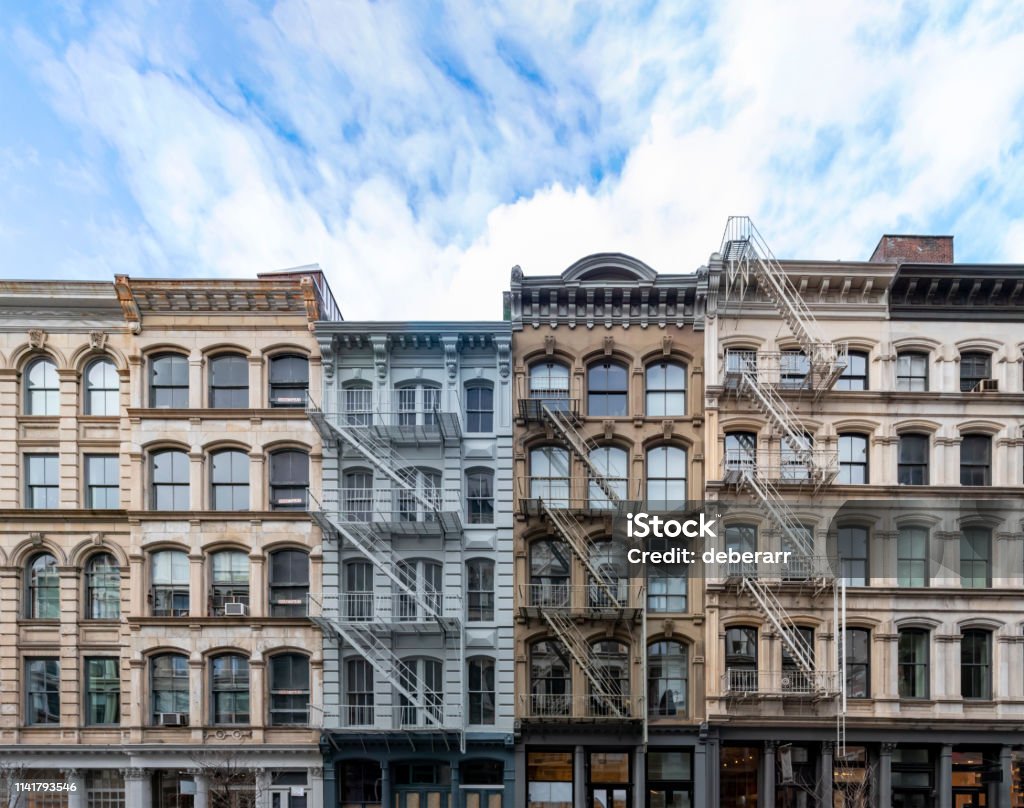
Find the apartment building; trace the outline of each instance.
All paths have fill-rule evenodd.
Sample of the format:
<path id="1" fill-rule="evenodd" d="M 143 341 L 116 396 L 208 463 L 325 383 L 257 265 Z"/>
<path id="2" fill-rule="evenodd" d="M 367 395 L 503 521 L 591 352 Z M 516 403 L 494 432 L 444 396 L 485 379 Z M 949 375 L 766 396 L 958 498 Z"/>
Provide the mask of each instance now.
<path id="1" fill-rule="evenodd" d="M 704 495 L 704 332 L 708 276 L 659 274 L 637 259 L 621 254 L 597 254 L 581 259 L 560 274 L 528 277 L 515 267 L 505 305 L 511 322 L 514 411 L 515 602 L 516 790 L 528 806 L 556 808 L 705 805 L 704 746 L 699 739 L 704 703 L 703 588 L 680 576 L 629 577 L 621 544 L 611 539 L 614 519 L 644 500 L 658 509 L 681 509 Z"/>
<path id="2" fill-rule="evenodd" d="M 1021 364 L 1024 267 L 953 264 L 952 238 L 886 236 L 868 262 L 777 261 L 748 220 L 733 220 L 709 266 L 711 287 L 717 291 L 716 317 L 707 317 L 707 497 L 728 503 L 724 543 L 738 549 L 793 549 L 798 562 L 783 571 L 740 567 L 707 581 L 706 611 L 709 804 L 728 806 L 1017 806 L 1024 803 L 1019 784 L 1024 712 L 1024 624 L 1021 486 L 1024 482 L 1024 377 Z"/>
<path id="3" fill-rule="evenodd" d="M 3 496 L 4 652 L 0 756 L 9 782 L 73 783 L 71 793 L 17 793 L 16 806 L 294 807 L 321 804 L 319 721 L 322 663 L 320 630 L 307 618 L 307 597 L 320 591 L 321 535 L 307 515 L 306 490 L 320 474 L 320 439 L 305 414 L 307 389 L 319 386 L 320 358 L 311 323 L 341 318 L 321 272 L 308 268 L 254 279 L 225 281 L 141 280 L 119 275 L 113 284 L 6 283 L 3 287 Z"/>
<path id="4" fill-rule="evenodd" d="M 510 331 L 508 322 L 318 322 L 317 337 L 324 365 L 322 396 L 309 410 L 324 444 L 323 484 L 310 505 L 325 537 L 323 593 L 315 602 L 313 617 L 323 628 L 324 691 L 323 698 L 325 805 L 397 808 L 510 808 L 517 804 L 513 768 L 512 514 L 512 440 Z"/>

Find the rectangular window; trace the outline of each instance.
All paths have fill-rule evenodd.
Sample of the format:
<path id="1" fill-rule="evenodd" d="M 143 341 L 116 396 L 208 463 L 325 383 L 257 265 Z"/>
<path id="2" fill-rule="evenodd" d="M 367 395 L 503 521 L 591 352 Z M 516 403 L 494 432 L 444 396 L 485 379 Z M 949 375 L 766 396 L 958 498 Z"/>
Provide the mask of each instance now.
<path id="1" fill-rule="evenodd" d="M 216 616 L 241 616 L 238 609 L 243 609 L 248 613 L 249 599 L 249 559 L 246 553 L 241 551 L 222 551 L 211 555 L 211 615 Z"/>
<path id="2" fill-rule="evenodd" d="M 896 390 L 906 392 L 923 392 L 928 390 L 928 355 L 919 353 L 902 353 L 897 356 L 896 383 Z"/>
<path id="3" fill-rule="evenodd" d="M 961 587 L 967 589 L 983 589 L 991 586 L 991 533 L 985 528 L 967 528 L 962 531 L 960 543 L 960 569 Z"/>
<path id="4" fill-rule="evenodd" d="M 60 721 L 60 666 L 58 658 L 25 658 L 26 708 L 26 725 L 58 725 Z"/>
<path id="5" fill-rule="evenodd" d="M 963 699 L 978 699 L 987 700 L 992 698 L 991 671 L 991 633 L 984 630 L 965 630 L 961 639 L 961 691 Z"/>
<path id="6" fill-rule="evenodd" d="M 271 407 L 305 407 L 308 395 L 309 376 L 308 359 L 303 356 L 286 355 L 272 358 L 270 362 L 269 379 L 269 399 Z"/>
<path id="7" fill-rule="evenodd" d="M 248 408 L 248 359 L 243 356 L 228 355 L 213 358 L 210 363 L 209 407 L 214 408 Z"/>
<path id="8" fill-rule="evenodd" d="M 963 353 L 960 357 L 960 392 L 970 392 L 979 388 L 982 381 L 991 378 L 991 355 L 987 353 Z"/>
<path id="9" fill-rule="evenodd" d="M 470 524 L 492 524 L 494 520 L 494 504 L 493 473 L 488 471 L 467 474 L 467 496 L 468 518 Z"/>
<path id="10" fill-rule="evenodd" d="M 154 408 L 187 408 L 189 404 L 189 363 L 186 357 L 175 354 L 165 354 L 152 358 L 150 368 L 150 406 Z"/>
<path id="11" fill-rule="evenodd" d="M 309 589 L 309 557 L 305 552 L 298 550 L 281 550 L 271 554 L 269 586 L 270 592 L 270 617 L 304 617 L 307 613 L 307 601 Z"/>
<path id="12" fill-rule="evenodd" d="M 346 662 L 345 678 L 346 690 L 346 714 L 347 724 L 351 726 L 365 726 L 374 724 L 374 681 L 372 665 L 364 659 L 351 659 Z"/>
<path id="13" fill-rule="evenodd" d="M 845 632 L 846 694 L 848 698 L 868 698 L 870 694 L 870 632 L 864 629 L 847 628 Z"/>
<path id="14" fill-rule="evenodd" d="M 864 435 L 852 434 L 841 435 L 838 440 L 839 448 L 839 471 L 836 483 L 841 484 L 865 484 L 869 483 L 868 458 L 868 437 Z"/>
<path id="15" fill-rule="evenodd" d="M 898 685 L 900 698 L 909 699 L 923 699 L 929 696 L 928 679 L 929 661 L 928 632 L 921 629 L 907 629 L 899 632 L 898 639 Z"/>
<path id="16" fill-rule="evenodd" d="M 119 507 L 119 494 L 120 490 L 119 471 L 119 459 L 117 455 L 85 455 L 85 462 L 86 502 L 85 507 L 93 509 L 115 509 Z"/>
<path id="17" fill-rule="evenodd" d="M 528 751 L 526 757 L 528 793 L 527 798 L 527 808 L 573 808 L 574 801 L 573 792 L 573 753 L 569 751 Z"/>
<path id="18" fill-rule="evenodd" d="M 86 658 L 85 663 L 86 693 L 86 723 L 90 725 L 110 725 L 119 723 L 120 690 L 119 660 L 115 658 Z"/>
<path id="19" fill-rule="evenodd" d="M 868 529 L 861 527 L 840 527 L 838 531 L 838 550 L 840 558 L 840 573 L 848 586 L 867 586 L 869 579 L 868 552 Z"/>
<path id="20" fill-rule="evenodd" d="M 960 471 L 961 485 L 968 486 L 986 486 L 991 485 L 991 437 L 987 435 L 965 435 L 961 441 L 961 448 Z"/>
<path id="21" fill-rule="evenodd" d="M 125 808 L 126 797 L 124 780 L 119 770 L 115 769 L 91 769 L 86 771 L 86 808 Z"/>
<path id="22" fill-rule="evenodd" d="M 932 798 L 935 793 L 933 783 L 935 763 L 930 750 L 926 748 L 908 748 L 899 745 L 892 752 L 892 806 L 927 806 L 933 804 Z M 961 805 L 970 805 L 969 800 Z"/>
<path id="23" fill-rule="evenodd" d="M 687 595 L 688 581 L 685 570 L 672 569 L 662 569 L 655 565 L 647 565 L 647 609 L 653 612 L 683 613 L 687 611 Z"/>
<path id="24" fill-rule="evenodd" d="M 31 454 L 25 456 L 26 502 L 26 507 L 32 509 L 54 509 L 59 507 L 59 466 L 57 454 Z"/>
<path id="25" fill-rule="evenodd" d="M 930 578 L 928 567 L 928 548 L 929 534 L 927 528 L 915 527 L 904 527 L 899 530 L 897 538 L 897 567 L 898 585 L 902 588 L 913 588 L 928 587 Z"/>
<path id="26" fill-rule="evenodd" d="M 692 808 L 693 801 L 692 753 L 688 750 L 670 750 L 666 751 L 651 751 L 646 754 L 648 798 L 647 805 L 651 808 Z"/>
<path id="27" fill-rule="evenodd" d="M 372 422 L 373 407 L 372 405 L 373 391 L 371 386 L 363 384 L 346 386 L 343 390 L 344 412 L 344 424 L 352 426 L 369 426 Z"/>
<path id="28" fill-rule="evenodd" d="M 468 692 L 469 698 L 469 724 L 495 724 L 495 665 L 494 660 L 487 658 L 477 658 L 468 660 L 469 672 Z"/>
<path id="29" fill-rule="evenodd" d="M 486 386 L 474 386 L 466 388 L 466 431 L 470 433 L 488 433 L 493 432 L 493 388 Z"/>
<path id="30" fill-rule="evenodd" d="M 847 362 L 840 376 L 837 380 L 835 389 L 841 391 L 864 391 L 868 389 L 868 354 L 861 352 L 850 352 L 847 357 Z"/>
<path id="31" fill-rule="evenodd" d="M 783 351 L 780 356 L 780 386 L 784 389 L 795 390 L 802 389 L 807 384 L 810 368 L 809 360 L 803 352 L 797 351 Z"/>
<path id="32" fill-rule="evenodd" d="M 467 562 L 467 620 L 471 622 L 490 621 L 494 619 L 494 563 L 487 559 L 474 559 Z"/>
<path id="33" fill-rule="evenodd" d="M 927 435 L 906 434 L 899 437 L 898 456 L 898 483 L 902 485 L 927 485 L 929 481 L 929 439 Z"/>

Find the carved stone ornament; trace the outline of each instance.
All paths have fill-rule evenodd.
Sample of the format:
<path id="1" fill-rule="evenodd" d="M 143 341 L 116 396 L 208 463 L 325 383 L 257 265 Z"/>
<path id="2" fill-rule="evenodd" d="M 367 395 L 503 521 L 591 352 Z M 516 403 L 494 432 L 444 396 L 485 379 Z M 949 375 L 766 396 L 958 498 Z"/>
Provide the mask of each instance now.
<path id="1" fill-rule="evenodd" d="M 544 346 L 545 354 L 549 356 L 553 355 L 555 347 L 555 340 L 554 336 L 548 335 L 544 337 Z"/>
<path id="2" fill-rule="evenodd" d="M 509 377 L 511 371 L 510 352 L 510 343 L 506 341 L 500 341 L 496 343 L 499 374 L 504 379 Z"/>
<path id="3" fill-rule="evenodd" d="M 511 271 L 511 279 L 513 283 L 521 283 L 524 277 L 522 269 L 519 265 L 514 265 Z"/>
<path id="4" fill-rule="evenodd" d="M 28 332 L 30 346 L 35 349 L 40 349 L 45 345 L 48 335 L 43 329 L 30 329 Z"/>
<path id="5" fill-rule="evenodd" d="M 90 346 L 93 350 L 100 351 L 105 350 L 108 339 L 108 334 L 102 331 L 94 330 L 89 333 Z"/>
<path id="6" fill-rule="evenodd" d="M 610 336 L 605 336 L 603 339 L 603 351 L 606 356 L 611 356 L 613 352 L 614 348 L 614 338 Z"/>

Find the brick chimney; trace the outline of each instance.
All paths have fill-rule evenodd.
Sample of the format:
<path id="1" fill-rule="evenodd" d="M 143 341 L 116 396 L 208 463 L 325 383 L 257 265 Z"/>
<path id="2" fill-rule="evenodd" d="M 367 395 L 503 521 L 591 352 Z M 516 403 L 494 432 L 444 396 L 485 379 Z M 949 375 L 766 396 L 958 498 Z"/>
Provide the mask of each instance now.
<path id="1" fill-rule="evenodd" d="M 893 235 L 883 235 L 868 261 L 879 263 L 915 263 L 954 264 L 953 236 Z"/>

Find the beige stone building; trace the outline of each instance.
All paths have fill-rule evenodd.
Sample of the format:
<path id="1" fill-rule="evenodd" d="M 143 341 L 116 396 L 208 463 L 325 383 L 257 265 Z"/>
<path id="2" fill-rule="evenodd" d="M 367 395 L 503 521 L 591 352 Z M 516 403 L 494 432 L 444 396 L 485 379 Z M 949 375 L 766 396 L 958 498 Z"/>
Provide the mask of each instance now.
<path id="1" fill-rule="evenodd" d="M 703 591 L 678 575 L 649 579 L 629 575 L 621 545 L 611 540 L 612 520 L 642 499 L 677 507 L 703 496 L 703 332 L 706 280 L 695 275 L 660 275 L 637 259 L 615 253 L 585 257 L 559 275 L 526 277 L 516 268 L 507 302 L 513 330 L 515 523 L 517 754 L 517 794 L 526 794 L 527 804 L 640 806 L 671 791 L 702 804 L 703 796 L 692 775 L 703 748 L 696 743 L 703 713 Z"/>
<path id="2" fill-rule="evenodd" d="M 0 751 L 8 781 L 67 783 L 76 790 L 54 797 L 22 792 L 19 805 L 159 806 L 254 805 L 283 808 L 320 804 L 321 767 L 318 734 L 322 665 L 321 634 L 306 617 L 308 594 L 319 592 L 321 541 L 306 512 L 307 488 L 319 480 L 320 440 L 305 415 L 306 390 L 319 386 L 320 361 L 311 323 L 340 316 L 320 271 L 312 268 L 246 280 L 204 281 L 116 279 L 114 284 L 5 283 L 0 289 L 3 440 L 0 503 L 4 653 Z"/>

